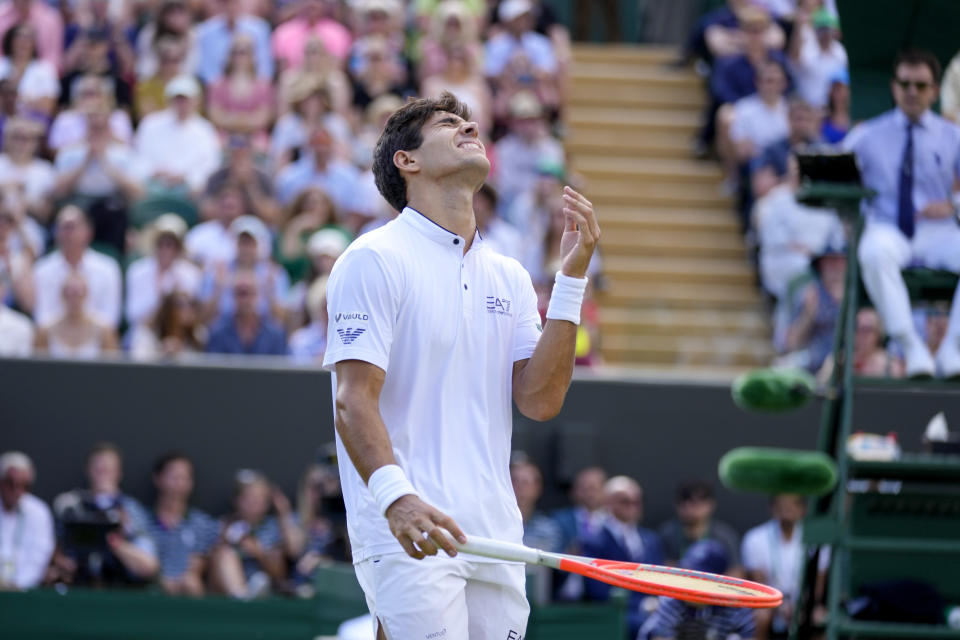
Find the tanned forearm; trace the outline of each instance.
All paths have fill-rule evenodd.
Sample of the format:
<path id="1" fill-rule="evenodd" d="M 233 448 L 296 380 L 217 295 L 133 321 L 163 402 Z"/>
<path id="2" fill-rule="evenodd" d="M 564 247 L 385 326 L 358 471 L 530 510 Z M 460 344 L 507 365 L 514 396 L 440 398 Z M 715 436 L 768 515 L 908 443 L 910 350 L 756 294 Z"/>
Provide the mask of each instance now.
<path id="1" fill-rule="evenodd" d="M 532 419 L 542 421 L 555 417 L 561 409 L 571 380 L 574 366 L 577 325 L 565 320 L 547 320 L 544 330 L 530 359 L 514 364 L 513 393 L 514 401 L 522 414 Z"/>
<path id="2" fill-rule="evenodd" d="M 380 467 L 396 463 L 388 433 L 379 410 L 379 397 L 385 375 L 383 371 L 372 365 L 358 361 L 346 361 L 336 364 L 337 382 L 335 426 L 353 464 L 363 480 L 367 482 L 371 474 Z"/>

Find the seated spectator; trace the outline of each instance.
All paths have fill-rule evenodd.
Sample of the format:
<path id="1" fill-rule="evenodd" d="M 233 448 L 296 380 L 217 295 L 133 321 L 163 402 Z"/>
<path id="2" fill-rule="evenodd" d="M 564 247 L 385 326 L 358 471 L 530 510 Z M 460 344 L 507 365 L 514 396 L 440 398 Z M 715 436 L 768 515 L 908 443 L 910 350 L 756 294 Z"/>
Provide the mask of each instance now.
<path id="1" fill-rule="evenodd" d="M 344 72 L 342 62 L 329 52 L 323 41 L 312 35 L 304 46 L 303 53 L 303 63 L 297 68 L 284 70 L 277 80 L 277 113 L 284 114 L 291 109 L 297 85 L 318 83 L 324 87 L 328 93 L 330 110 L 340 114 L 346 114 L 353 99 L 353 91 L 350 80 Z"/>
<path id="2" fill-rule="evenodd" d="M 640 485 L 634 479 L 624 476 L 616 476 L 607 481 L 605 488 L 606 500 L 610 514 L 600 532 L 584 541 L 582 554 L 592 557 L 650 564 L 663 564 L 664 560 L 662 544 L 658 534 L 640 525 L 643 515 L 642 492 Z M 635 592 L 631 592 L 626 613 L 629 637 L 634 638 L 650 612 L 642 602 L 647 596 Z M 604 601 L 609 599 L 612 586 L 605 583 L 586 578 L 584 588 L 587 600 Z"/>
<path id="3" fill-rule="evenodd" d="M 748 640 L 756 637 L 754 617 L 750 609 L 693 604 L 670 598 L 662 597 L 656 610 L 647 621 L 641 631 L 641 637 L 657 640 L 678 640 L 688 638 L 737 638 Z M 683 569 L 719 574 L 728 574 L 731 563 L 727 547 L 717 540 L 705 539 L 694 543 L 683 555 L 680 565 Z"/>
<path id="4" fill-rule="evenodd" d="M 354 166 L 337 158 L 335 152 L 334 140 L 330 132 L 323 126 L 316 126 L 308 136 L 308 147 L 297 161 L 283 168 L 277 175 L 275 181 L 276 194 L 281 204 L 288 205 L 305 189 L 310 186 L 320 186 L 330 195 L 338 211 L 344 215 L 356 211 L 361 211 L 369 207 L 369 203 L 363 201 L 360 184 L 360 173 Z"/>
<path id="5" fill-rule="evenodd" d="M 91 249 L 92 229 L 91 224 L 85 213 L 78 207 L 70 205 L 60 210 L 56 219 L 54 233 L 57 249 L 35 263 L 33 274 L 36 299 L 33 316 L 38 325 L 50 325 L 63 315 L 65 308 L 61 294 L 64 282 L 74 273 L 81 274 L 86 284 L 86 301 L 84 309 L 98 323 L 113 328 L 119 325 L 120 319 L 122 288 L 120 270 L 115 260 Z"/>
<path id="6" fill-rule="evenodd" d="M 117 348 L 116 331 L 91 315 L 86 308 L 88 293 L 88 285 L 83 275 L 75 271 L 68 275 L 61 288 L 61 293 L 64 309 L 62 315 L 50 325 L 41 325 L 36 335 L 36 350 L 57 358 L 84 359 L 96 359 Z"/>
<path id="7" fill-rule="evenodd" d="M 902 360 L 884 346 L 884 332 L 875 309 L 864 308 L 857 311 L 853 356 L 853 372 L 855 376 L 870 377 L 902 378 L 905 374 Z M 833 353 L 829 355 L 818 373 L 818 379 L 828 383 L 834 367 Z M 930 324 L 928 323 L 927 343 L 933 352 L 939 344 L 939 340 L 931 341 L 931 337 L 936 338 L 930 331 Z M 946 321 L 940 323 L 944 333 L 946 328 Z M 942 339 L 943 333 L 940 333 L 938 338 Z M 944 321 L 947 314 L 943 314 Z"/>
<path id="8" fill-rule="evenodd" d="M 200 89 L 195 79 L 188 76 L 177 76 L 166 85 L 165 92 L 169 107 L 163 111 L 152 113 L 142 120 L 136 132 L 136 147 L 145 174 L 149 180 L 148 189 L 163 192 L 172 192 L 184 195 L 195 195 L 200 193 L 210 176 L 220 164 L 220 143 L 215 128 L 196 112 Z"/>
<path id="9" fill-rule="evenodd" d="M 133 262 L 128 268 L 126 274 L 126 316 L 128 323 L 132 326 L 151 321 L 157 311 L 163 297 L 175 291 L 184 292 L 190 299 L 198 296 L 202 279 L 202 273 L 199 268 L 184 257 L 183 243 L 187 228 L 185 222 L 175 214 L 163 214 L 155 220 L 148 231 L 150 254 Z"/>
<path id="10" fill-rule="evenodd" d="M 214 318 L 233 314 L 233 295 L 227 289 L 232 275 L 240 271 L 250 271 L 256 275 L 261 296 L 257 300 L 258 313 L 271 316 L 282 322 L 284 314 L 283 302 L 286 298 L 289 282 L 286 272 L 271 260 L 271 239 L 269 231 L 256 217 L 242 216 L 229 225 L 235 244 L 234 258 L 228 262 L 208 265 L 205 271 L 199 297 L 205 306 L 205 318 Z"/>
<path id="11" fill-rule="evenodd" d="M 286 222 L 281 235 L 277 253 L 281 264 L 287 269 L 293 280 L 302 280 L 309 269 L 309 257 L 307 253 L 307 245 L 310 238 L 317 232 L 324 229 L 332 229 L 342 234 L 344 249 L 351 238 L 346 230 L 338 224 L 336 213 L 332 200 L 321 187 L 309 187 L 301 192 L 288 209 Z"/>
<path id="12" fill-rule="evenodd" d="M 518 53 L 522 53 L 532 63 L 535 75 L 551 75 L 557 72 L 558 62 L 553 45 L 547 37 L 534 31 L 533 4 L 527 0 L 508 0 L 499 4 L 498 15 L 503 30 L 490 38 L 485 45 L 485 60 L 484 75 L 494 81 L 506 70 L 510 62 Z"/>
<path id="13" fill-rule="evenodd" d="M 134 46 L 137 34 L 127 7 L 119 7 L 108 0 L 89 0 L 75 5 L 72 15 L 68 16 L 64 34 L 64 43 L 65 47 L 62 64 L 63 70 L 68 71 L 76 67 L 76 61 L 84 56 L 85 51 L 100 34 L 109 42 L 108 56 L 116 61 L 117 73 L 124 78 L 133 78 L 135 64 L 135 55 Z"/>
<path id="14" fill-rule="evenodd" d="M 232 315 L 220 317 L 212 326 L 206 351 L 210 353 L 259 355 L 285 355 L 287 351 L 286 338 L 282 328 L 274 323 L 269 317 L 258 310 L 258 276 L 252 271 L 237 271 L 233 276 L 231 286 L 234 311 Z"/>
<path id="15" fill-rule="evenodd" d="M 64 46 L 63 42 L 64 32 L 63 20 L 59 11 L 41 0 L 7 0 L 0 5 L 0 38 L 17 25 L 28 25 L 36 32 L 37 47 L 40 58 L 51 64 L 55 70 L 60 68 Z"/>
<path id="16" fill-rule="evenodd" d="M 245 211 L 249 214 L 255 216 L 272 228 L 279 227 L 281 210 L 273 195 L 273 185 L 267 173 L 257 165 L 252 135 L 244 133 L 235 133 L 228 136 L 226 143 L 226 157 L 223 165 L 209 177 L 206 189 L 207 195 L 215 195 L 225 183 L 229 182 L 239 188 L 243 194 Z"/>
<path id="17" fill-rule="evenodd" d="M 482 46 L 478 33 L 480 19 L 471 10 L 467 3 L 456 0 L 442 0 L 428 17 L 429 23 L 424 30 L 425 34 L 420 41 L 420 58 L 417 64 L 417 72 L 421 80 L 442 74 L 449 64 L 448 53 L 454 51 L 461 52 L 468 66 L 474 68 L 478 65 L 483 53 Z M 424 90 L 424 97 L 431 95 Z M 472 104 L 470 109 L 475 112 Z"/>
<path id="18" fill-rule="evenodd" d="M 328 319 L 326 307 L 327 301 L 326 294 L 327 278 L 323 276 L 313 281 L 306 293 L 305 305 L 310 323 L 305 326 L 299 328 L 292 333 L 289 343 L 290 356 L 303 363 L 311 363 L 319 366 L 322 362 L 327 343 L 327 329 Z"/>
<path id="19" fill-rule="evenodd" d="M 467 47 L 460 45 L 451 45 L 444 53 L 445 63 L 439 72 L 425 77 L 421 87 L 421 96 L 436 98 L 445 91 L 449 91 L 470 108 L 473 119 L 478 123 L 481 131 L 488 133 L 492 131 L 493 117 L 492 94 L 488 83 L 477 69 L 477 58 Z"/>
<path id="20" fill-rule="evenodd" d="M 941 112 L 942 116 L 954 122 L 960 121 L 960 51 L 951 60 L 948 65 L 942 79 L 940 92 L 940 98 Z"/>
<path id="21" fill-rule="evenodd" d="M 908 376 L 930 377 L 939 368 L 947 378 L 960 375 L 960 305 L 954 304 L 947 336 L 937 353 L 936 363 L 913 324 L 909 296 L 900 271 L 911 264 L 960 272 L 960 226 L 956 223 L 954 189 L 960 176 L 960 127 L 930 111 L 936 97 L 940 71 L 939 61 L 932 53 L 907 50 L 895 59 L 891 86 L 897 108 L 858 125 L 843 142 L 843 146 L 856 154 L 866 188 L 874 190 L 878 194 L 862 204 L 867 223 L 858 251 L 864 284 L 888 332 L 903 348 Z"/>
<path id="22" fill-rule="evenodd" d="M 147 22 L 139 31 L 136 42 L 136 76 L 138 85 L 145 80 L 154 78 L 159 74 L 165 74 L 167 82 L 177 75 L 191 75 L 197 72 L 197 52 L 196 37 L 191 14 L 186 0 L 162 0 L 153 19 Z M 182 54 L 178 56 L 178 65 L 175 69 L 171 67 L 163 70 L 162 45 L 166 42 L 176 43 Z M 165 106 L 162 102 L 156 106 L 157 111 Z M 141 118 L 147 113 L 137 111 Z M 161 86 L 160 97 L 164 97 Z"/>
<path id="23" fill-rule="evenodd" d="M 765 639 L 774 634 L 785 634 L 789 625 L 798 594 L 804 560 L 803 521 L 806 511 L 806 499 L 798 495 L 781 494 L 773 497 L 771 503 L 772 519 L 747 531 L 742 540 L 741 557 L 749 579 L 775 587 L 784 594 L 783 604 L 775 610 L 769 609 L 756 610 L 757 639 Z M 829 556 L 821 552 L 820 571 L 824 570 L 829 562 Z"/>
<path id="24" fill-rule="evenodd" d="M 129 205 L 139 199 L 143 193 L 141 182 L 142 178 L 134 151 L 129 144 L 117 141 L 111 134 L 109 112 L 97 109 L 86 114 L 86 140 L 61 150 L 57 155 L 55 163 L 57 174 L 54 195 L 61 199 L 82 206 L 94 222 L 94 240 L 112 246 L 118 256 L 126 251 L 127 213 Z"/>
<path id="25" fill-rule="evenodd" d="M 663 524 L 659 530 L 663 545 L 666 562 L 676 564 L 699 542 L 705 540 L 715 541 L 721 545 L 726 566 L 723 570 L 709 572 L 718 573 L 726 573 L 728 569 L 739 570 L 739 535 L 731 526 L 714 517 L 717 505 L 713 486 L 708 482 L 696 480 L 682 483 L 678 486 L 675 505 L 676 517 Z"/>
<path id="26" fill-rule="evenodd" d="M 729 108 L 723 107 L 718 114 L 718 126 L 719 130 L 718 151 L 723 159 L 728 178 L 735 180 L 740 173 L 740 168 L 747 164 L 768 146 L 787 137 L 789 133 L 788 106 L 784 94 L 787 84 L 786 73 L 780 63 L 769 61 L 762 64 L 758 71 L 758 92 L 740 99 Z"/>
<path id="27" fill-rule="evenodd" d="M 28 357 L 32 355 L 35 341 L 35 329 L 33 323 L 29 317 L 12 309 L 3 302 L 2 298 L 6 297 L 7 281 L 4 274 L 0 273 L 0 357 L 4 358 L 17 357 Z"/>
<path id="28" fill-rule="evenodd" d="M 790 156 L 804 151 L 807 146 L 822 142 L 822 113 L 798 97 L 792 97 L 788 105 L 788 116 L 789 134 L 765 147 L 757 157 L 752 160 L 750 168 L 751 192 L 754 200 L 759 200 L 771 189 L 781 182 L 788 168 L 796 172 L 795 160 L 791 160 Z M 799 177 L 794 176 L 790 181 L 797 182 Z M 760 169 L 772 170 L 763 173 Z"/>
<path id="29" fill-rule="evenodd" d="M 24 23 L 12 27 L 3 34 L 2 49 L 3 56 L 0 60 L 0 77 L 8 79 L 17 86 L 19 104 L 22 110 L 30 114 L 46 118 L 51 116 L 57 103 L 61 89 L 56 67 L 49 61 L 38 56 L 37 50 L 36 33 L 29 24 Z"/>
<path id="30" fill-rule="evenodd" d="M 73 145 L 81 144 L 88 138 L 88 124 L 89 114 L 93 112 L 104 112 L 108 115 L 109 130 L 112 141 L 129 145 L 133 138 L 133 129 L 128 112 L 115 106 L 113 84 L 111 79 L 92 74 L 79 77 L 71 87 L 69 108 L 61 109 L 53 121 L 47 140 L 49 148 L 55 152 Z"/>
<path id="31" fill-rule="evenodd" d="M 134 112 L 139 121 L 152 113 L 163 110 L 166 106 L 165 87 L 173 78 L 184 73 L 185 62 L 187 55 L 187 45 L 185 41 L 172 36 L 168 36 L 161 39 L 156 46 L 157 68 L 153 74 L 137 81 L 134 88 L 133 100 Z"/>
<path id="32" fill-rule="evenodd" d="M 33 309 L 35 297 L 33 278 L 33 270 L 35 251 L 31 230 L 21 207 L 14 202 L 4 202 L 0 198 L 0 285 L 5 289 L 0 295 L 0 305 L 15 306 L 22 310 Z"/>
<path id="33" fill-rule="evenodd" d="M 87 489 L 76 489 L 60 495 L 53 501 L 53 510 L 57 520 L 59 545 L 51 572 L 52 581 L 81 585 L 142 585 L 154 578 L 159 570 L 155 541 L 149 536 L 149 517 L 145 509 L 133 498 L 121 492 L 122 460 L 120 450 L 112 443 L 99 443 L 88 452 L 86 462 Z"/>
<path id="34" fill-rule="evenodd" d="M 175 452 L 163 455 L 155 463 L 153 469 L 153 482 L 156 489 L 156 500 L 149 518 L 150 533 L 156 543 L 160 572 L 160 585 L 164 592 L 171 595 L 202 596 L 205 591 L 204 580 L 209 553 L 218 539 L 218 527 L 216 521 L 206 513 L 191 506 L 189 502 L 194 486 L 194 468 L 191 459 L 184 454 Z"/>
<path id="35" fill-rule="evenodd" d="M 787 299 L 789 286 L 798 278 L 810 272 L 811 258 L 821 253 L 831 243 L 838 244 L 843 242 L 844 230 L 835 212 L 831 210 L 806 206 L 796 201 L 796 193 L 799 188 L 799 171 L 795 156 L 788 156 L 786 164 L 780 164 L 779 153 L 765 153 L 763 158 L 755 164 L 754 184 L 764 181 L 777 182 L 775 186 L 755 203 L 753 225 L 759 247 L 759 265 L 761 281 L 766 292 L 778 300 Z"/>
<path id="36" fill-rule="evenodd" d="M 55 172 L 52 164 L 38 155 L 43 128 L 39 122 L 22 117 L 15 117 L 6 121 L 3 131 L 3 153 L 0 157 L 0 183 L 5 190 L 12 191 L 22 202 L 30 216 L 44 225 L 49 221 L 51 210 L 50 202 L 55 183 Z"/>
<path id="37" fill-rule="evenodd" d="M 809 3 L 800 3 L 796 12 L 788 52 L 797 92 L 805 101 L 818 108 L 823 108 L 827 106 L 831 81 L 837 74 L 846 72 L 848 63 L 846 50 L 839 40 L 839 21 L 836 15 L 822 7 L 812 11 Z"/>
<path id="38" fill-rule="evenodd" d="M 821 133 L 823 138 L 827 143 L 834 144 L 840 143 L 845 137 L 851 127 L 850 104 L 849 74 L 845 71 L 835 75 L 831 80 L 827 107 Z"/>
<path id="39" fill-rule="evenodd" d="M 269 125 L 273 121 L 275 101 L 273 87 L 269 78 L 258 78 L 254 60 L 254 41 L 248 34 L 240 33 L 235 36 L 229 51 L 223 75 L 211 85 L 207 97 L 207 112 L 211 122 L 224 134 L 239 133 L 251 136 L 256 147 L 261 150 L 266 150 Z"/>
<path id="40" fill-rule="evenodd" d="M 352 5 L 351 27 L 354 38 L 347 65 L 347 72 L 355 78 L 362 76 L 369 62 L 368 51 L 371 46 L 383 47 L 385 61 L 398 70 L 402 70 L 402 79 L 410 81 L 411 85 L 415 84 L 415 78 L 410 78 L 407 72 L 412 66 L 406 55 L 407 47 L 407 35 L 404 29 L 404 8 L 401 0 L 362 0 Z"/>
<path id="41" fill-rule="evenodd" d="M 583 541 L 598 534 L 606 518 L 604 486 L 607 480 L 607 473 L 601 467 L 587 467 L 576 474 L 570 490 L 570 498 L 572 506 L 554 512 L 552 516 L 559 525 L 562 537 L 561 551 L 565 553 L 580 554 Z"/>
<path id="42" fill-rule="evenodd" d="M 245 214 L 245 191 L 241 186 L 231 181 L 225 181 L 208 197 L 208 205 L 205 209 L 209 219 L 197 225 L 187 233 L 184 243 L 187 257 L 203 268 L 213 264 L 230 262 L 235 256 L 236 240 L 229 230 L 230 226 L 236 219 Z"/>
<path id="43" fill-rule="evenodd" d="M 316 76 L 300 76 L 288 89 L 287 95 L 290 103 L 291 109 L 279 117 L 273 129 L 270 147 L 270 153 L 275 165 L 279 169 L 287 165 L 308 149 L 309 133 L 315 127 L 324 127 L 342 148 L 349 144 L 353 135 L 348 121 L 339 113 L 332 109 L 330 94 L 326 81 Z"/>
<path id="44" fill-rule="evenodd" d="M 44 578 L 55 548 L 54 524 L 50 508 L 40 499 L 28 492 L 36 478 L 34 465 L 28 456 L 19 451 L 9 451 L 0 455 L 0 538 L 3 542 L 0 552 L 0 591 L 25 590 L 39 586 Z M 0 308 L 0 323 L 3 316 Z"/>
<path id="45" fill-rule="evenodd" d="M 845 251 L 841 248 L 828 247 L 812 261 L 815 275 L 812 281 L 795 294 L 791 302 L 792 310 L 785 340 L 785 348 L 788 353 L 784 362 L 816 373 L 832 351 L 835 329 L 844 293 L 847 262 Z"/>
<path id="46" fill-rule="evenodd" d="M 523 543 L 528 546 L 550 552 L 557 552 L 561 550 L 562 538 L 559 526 L 555 521 L 537 508 L 537 504 L 542 494 L 543 484 L 541 472 L 535 464 L 524 458 L 511 463 L 510 468 L 512 485 L 523 520 Z"/>
<path id="47" fill-rule="evenodd" d="M 355 73 L 352 89 L 353 95 L 352 105 L 361 111 L 365 110 L 372 102 L 382 95 L 393 94 L 406 98 L 415 94 L 416 90 L 408 75 L 406 67 L 393 54 L 387 41 L 381 37 L 369 37 L 364 43 L 361 69 Z"/>
<path id="48" fill-rule="evenodd" d="M 474 194 L 473 207 L 477 224 L 477 229 L 485 245 L 492 250 L 503 255 L 519 260 L 523 258 L 523 239 L 519 232 L 510 224 L 497 215 L 498 196 L 496 191 L 487 182 Z"/>
<path id="49" fill-rule="evenodd" d="M 205 86 L 210 86 L 222 77 L 229 60 L 229 52 L 236 36 L 242 34 L 248 37 L 252 47 L 251 60 L 256 69 L 256 75 L 260 80 L 269 81 L 273 75 L 273 57 L 270 46 L 270 26 L 264 19 L 254 15 L 243 13 L 242 3 L 238 0 L 216 0 L 212 5 L 213 15 L 195 27 L 197 54 L 197 63 L 196 72 Z"/>
<path id="50" fill-rule="evenodd" d="M 85 77 L 94 75 L 110 85 L 112 104 L 117 104 L 129 112 L 133 104 L 132 85 L 128 80 L 129 76 L 122 67 L 123 59 L 115 55 L 116 44 L 111 38 L 110 30 L 93 28 L 83 33 L 84 46 L 79 49 L 71 61 L 72 66 L 64 70 L 60 84 L 61 88 L 60 99 L 61 105 L 66 106 L 68 100 L 74 93 L 75 85 Z"/>
<path id="51" fill-rule="evenodd" d="M 314 316 L 307 301 L 307 292 L 316 281 L 329 275 L 336 260 L 346 249 L 349 243 L 348 236 L 336 228 L 327 228 L 314 232 L 307 241 L 306 254 L 306 263 L 300 274 L 299 281 L 290 289 L 287 302 L 288 314 L 288 326 L 296 328 L 302 326 Z"/>
<path id="52" fill-rule="evenodd" d="M 711 65 L 718 59 L 740 55 L 745 51 L 749 37 L 743 24 L 744 17 L 749 21 L 754 16 L 748 12 L 750 3 L 746 0 L 727 0 L 727 4 L 703 15 L 691 32 L 684 49 L 683 58 L 687 60 L 698 58 Z M 772 49 L 783 49 L 785 42 L 785 36 L 781 27 L 775 21 L 769 21 L 762 35 L 767 46 Z M 744 9 L 748 10 L 747 15 L 743 13 Z"/>
<path id="53" fill-rule="evenodd" d="M 322 41 L 326 50 L 342 62 L 346 60 L 352 44 L 352 36 L 349 29 L 328 14 L 326 4 L 323 0 L 305 0 L 299 4 L 299 11 L 296 16 L 278 25 L 272 34 L 272 49 L 278 65 L 281 69 L 297 69 L 303 64 L 306 44 L 311 37 L 315 37 Z"/>
<path id="54" fill-rule="evenodd" d="M 503 209 L 509 209 L 515 199 L 534 184 L 539 174 L 538 167 L 542 162 L 551 162 L 562 166 L 564 162 L 564 153 L 562 144 L 550 135 L 539 100 L 530 92 L 522 92 L 513 96 L 510 105 L 510 121 L 506 135 L 495 144 L 497 161 L 492 181 L 500 196 Z"/>
<path id="55" fill-rule="evenodd" d="M 297 514 L 305 536 L 304 551 L 294 565 L 293 579 L 299 596 L 312 597 L 313 574 L 319 566 L 333 562 L 349 562 L 351 558 L 346 525 L 346 516 L 339 476 L 336 466 L 328 464 L 314 464 L 309 467 L 301 480 L 297 497 Z"/>
<path id="56" fill-rule="evenodd" d="M 221 520 L 219 538 L 210 558 L 211 587 L 216 592 L 243 599 L 253 598 L 268 594 L 270 586 L 281 587 L 287 577 L 287 561 L 300 555 L 304 545 L 304 535 L 297 522 L 289 501 L 279 489 L 273 488 L 262 473 L 242 469 L 236 476 L 232 513 Z"/>
<path id="57" fill-rule="evenodd" d="M 180 290 L 175 290 L 161 297 L 159 306 L 149 323 L 140 323 L 131 329 L 129 343 L 130 356 L 135 360 L 176 359 L 184 355 L 202 353 L 205 349 L 208 328 L 201 322 L 202 312 L 201 305 L 197 299 Z"/>

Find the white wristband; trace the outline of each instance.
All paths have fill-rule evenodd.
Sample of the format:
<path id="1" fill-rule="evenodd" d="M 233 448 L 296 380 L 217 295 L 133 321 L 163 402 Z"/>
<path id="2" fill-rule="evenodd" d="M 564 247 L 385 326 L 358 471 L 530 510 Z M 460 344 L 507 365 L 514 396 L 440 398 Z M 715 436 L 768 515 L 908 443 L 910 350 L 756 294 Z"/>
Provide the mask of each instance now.
<path id="1" fill-rule="evenodd" d="M 558 271 L 555 276 L 555 281 L 552 291 L 546 315 L 547 319 L 567 320 L 577 325 L 580 325 L 581 306 L 588 281 L 588 277 L 580 278 L 573 278 Z"/>
<path id="2" fill-rule="evenodd" d="M 418 495 L 403 471 L 398 465 L 393 464 L 381 467 L 374 471 L 368 479 L 367 486 L 378 506 L 380 513 L 385 515 L 388 508 L 400 497 L 411 494 Z"/>

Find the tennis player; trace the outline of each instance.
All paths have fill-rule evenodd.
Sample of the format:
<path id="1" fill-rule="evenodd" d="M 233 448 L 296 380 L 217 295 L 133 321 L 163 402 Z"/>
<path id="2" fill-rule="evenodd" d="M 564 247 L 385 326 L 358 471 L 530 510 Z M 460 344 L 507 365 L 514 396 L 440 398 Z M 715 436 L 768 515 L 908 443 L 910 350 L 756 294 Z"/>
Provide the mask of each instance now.
<path id="1" fill-rule="evenodd" d="M 410 101 L 389 119 L 375 149 L 374 172 L 379 191 L 401 215 L 384 226 L 359 237 L 336 262 L 328 282 L 329 342 L 323 365 L 334 372 L 335 419 L 340 468 L 354 562 L 380 639 L 518 640 L 525 635 L 528 613 L 523 566 L 457 554 L 445 531 L 463 543 L 466 533 L 521 543 L 523 526 L 509 476 L 513 400 L 524 415 L 540 421 L 559 413 L 572 375 L 576 333 L 589 263 L 600 234 L 591 203 L 569 187 L 564 194 L 567 226 L 561 241 L 563 257 L 542 332 L 532 280 L 518 262 L 489 250 L 477 231 L 471 201 L 491 168 L 467 107 L 447 92 L 439 98 Z"/>

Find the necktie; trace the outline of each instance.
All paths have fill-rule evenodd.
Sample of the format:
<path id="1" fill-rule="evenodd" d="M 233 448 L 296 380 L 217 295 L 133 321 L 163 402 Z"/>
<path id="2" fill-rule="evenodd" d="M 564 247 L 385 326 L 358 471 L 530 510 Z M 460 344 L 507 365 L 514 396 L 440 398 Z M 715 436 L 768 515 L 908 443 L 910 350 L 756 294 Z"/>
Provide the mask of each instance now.
<path id="1" fill-rule="evenodd" d="M 915 210 L 913 200 L 913 184 L 914 154 L 913 135 L 914 123 L 907 124 L 907 136 L 900 173 L 898 207 L 898 225 L 901 230 L 908 238 L 913 238 L 915 227 Z"/>

